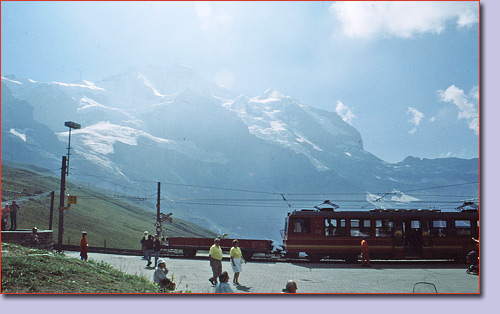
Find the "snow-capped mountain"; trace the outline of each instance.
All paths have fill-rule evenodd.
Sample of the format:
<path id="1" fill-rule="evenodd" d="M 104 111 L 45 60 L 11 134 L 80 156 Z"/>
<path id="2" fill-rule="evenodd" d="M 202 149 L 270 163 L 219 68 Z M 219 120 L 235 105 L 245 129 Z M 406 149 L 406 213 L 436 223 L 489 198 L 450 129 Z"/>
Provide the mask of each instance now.
<path id="1" fill-rule="evenodd" d="M 409 207 L 427 206 L 418 202 L 421 197 L 410 196 L 398 191 L 404 191 L 479 181 L 479 161 L 450 159 L 432 160 L 409 158 L 398 164 L 388 164 L 363 149 L 363 142 L 360 133 L 335 113 L 311 107 L 274 90 L 267 90 L 262 95 L 253 97 L 225 89 L 204 79 L 189 67 L 178 65 L 163 69 L 133 69 L 98 82 L 40 82 L 12 76 L 2 77 L 2 159 L 31 163 L 51 169 L 59 168 L 61 156 L 66 154 L 68 130 L 64 125 L 65 121 L 76 121 L 82 125 L 81 129 L 72 131 L 71 168 L 75 170 L 72 179 L 86 181 L 106 187 L 118 187 L 122 193 L 130 193 L 125 186 L 138 190 L 153 182 L 172 183 L 166 189 L 169 209 L 179 216 L 234 236 L 275 238 L 290 206 L 303 206 L 290 200 L 293 194 L 310 193 L 320 200 L 323 195 L 349 193 L 336 203 L 345 202 L 346 207 L 365 193 L 367 202 L 377 201 L 382 192 L 392 192 L 388 204 L 416 202 Z M 250 191 L 256 191 L 275 202 L 276 206 L 260 207 L 257 200 L 247 207 L 239 206 L 244 199 L 257 199 Z M 466 196 L 479 194 L 477 186 L 459 186 L 454 190 Z M 198 201 L 207 198 L 224 200 L 220 206 L 212 201 Z M 238 199 L 234 206 L 227 206 L 227 199 Z M 306 206 L 317 205 L 313 199 Z"/>

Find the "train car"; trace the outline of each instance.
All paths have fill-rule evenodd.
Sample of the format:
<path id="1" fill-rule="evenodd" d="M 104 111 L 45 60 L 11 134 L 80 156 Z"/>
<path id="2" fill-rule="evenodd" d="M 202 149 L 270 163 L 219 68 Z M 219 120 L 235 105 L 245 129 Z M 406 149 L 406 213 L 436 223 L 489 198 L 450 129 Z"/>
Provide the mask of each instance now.
<path id="1" fill-rule="evenodd" d="M 336 211 L 331 208 L 320 208 L 313 210 L 294 211 L 288 214 L 285 221 L 285 228 L 282 232 L 285 256 L 296 257 L 301 253 L 305 253 L 311 261 L 318 261 L 322 258 L 342 259 L 348 262 L 355 262 L 360 254 L 360 242 L 365 236 L 369 246 L 371 259 L 452 259 L 463 262 L 468 252 L 476 248 L 476 244 L 471 238 L 479 238 L 479 210 L 464 210 L 460 212 L 442 212 L 438 210 L 408 209 L 378 209 L 367 211 Z"/>
<path id="2" fill-rule="evenodd" d="M 208 251 L 214 243 L 214 238 L 196 238 L 174 237 L 169 237 L 167 246 L 163 246 L 167 249 L 178 249 L 183 251 L 183 255 L 187 257 L 194 257 L 199 250 Z M 239 239 L 238 238 L 239 246 L 242 251 L 243 257 L 247 260 L 251 260 L 254 254 L 259 253 L 270 254 L 273 250 L 272 240 Z M 229 251 L 233 245 L 232 243 L 233 239 L 227 238 L 221 238 L 221 247 L 224 253 Z"/>

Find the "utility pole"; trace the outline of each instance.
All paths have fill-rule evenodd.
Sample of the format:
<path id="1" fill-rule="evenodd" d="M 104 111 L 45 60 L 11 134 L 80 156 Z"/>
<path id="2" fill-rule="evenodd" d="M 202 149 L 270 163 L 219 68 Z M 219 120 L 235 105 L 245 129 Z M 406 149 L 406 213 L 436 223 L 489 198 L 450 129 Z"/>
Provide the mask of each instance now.
<path id="1" fill-rule="evenodd" d="M 66 164 L 67 166 L 66 156 L 63 156 L 62 159 L 61 180 L 60 193 L 59 214 L 58 237 L 58 252 L 60 253 L 62 252 L 63 238 L 63 234 L 64 212 L 65 194 L 66 174 Z"/>
<path id="2" fill-rule="evenodd" d="M 158 182 L 157 199 L 157 203 L 156 208 L 157 206 L 157 224 L 161 223 L 160 222 L 160 207 L 161 189 L 161 182 Z M 160 236 L 160 232 L 158 230 L 157 232 L 158 236 Z"/>
<path id="3" fill-rule="evenodd" d="M 55 192 L 53 191 L 52 190 L 50 194 L 51 198 L 50 210 L 49 223 L 49 230 L 53 230 L 52 228 L 53 218 L 54 202 L 55 196 Z"/>

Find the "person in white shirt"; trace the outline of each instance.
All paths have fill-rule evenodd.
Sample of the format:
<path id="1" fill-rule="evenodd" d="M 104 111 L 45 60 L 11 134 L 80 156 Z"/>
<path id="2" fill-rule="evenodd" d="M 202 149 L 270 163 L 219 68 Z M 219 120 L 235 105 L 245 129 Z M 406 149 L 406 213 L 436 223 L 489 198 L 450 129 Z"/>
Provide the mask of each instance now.
<path id="1" fill-rule="evenodd" d="M 166 268 L 166 264 L 164 260 L 161 258 L 158 260 L 158 264 L 153 275 L 153 281 L 159 285 L 160 287 L 165 288 L 168 290 L 174 290 L 175 288 L 175 284 L 171 280 L 167 278 L 168 269 Z"/>
<path id="2" fill-rule="evenodd" d="M 231 288 L 228 283 L 229 277 L 228 273 L 225 271 L 221 273 L 219 277 L 219 282 L 216 284 L 214 292 L 217 293 L 234 293 L 234 292 Z"/>

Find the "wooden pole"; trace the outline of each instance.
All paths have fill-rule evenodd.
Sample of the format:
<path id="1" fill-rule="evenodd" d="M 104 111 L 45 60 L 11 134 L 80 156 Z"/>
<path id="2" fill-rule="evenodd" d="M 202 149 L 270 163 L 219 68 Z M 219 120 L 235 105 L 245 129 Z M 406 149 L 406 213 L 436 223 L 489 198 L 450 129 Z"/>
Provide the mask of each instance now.
<path id="1" fill-rule="evenodd" d="M 53 219 L 54 204 L 55 196 L 55 191 L 51 191 L 50 195 L 51 197 L 50 209 L 49 224 L 49 230 L 54 230 L 52 229 Z"/>
<path id="2" fill-rule="evenodd" d="M 160 222 L 160 207 L 161 189 L 161 182 L 158 182 L 157 199 L 157 222 Z M 157 228 L 156 232 L 159 237 L 160 235 L 160 233 Z"/>
<path id="3" fill-rule="evenodd" d="M 63 156 L 62 159 L 61 180 L 60 193 L 59 214 L 58 237 L 58 253 L 62 252 L 63 240 L 63 233 L 64 227 L 63 229 L 64 219 L 64 214 L 65 192 L 65 187 L 66 181 L 65 183 L 66 175 L 66 156 Z"/>

